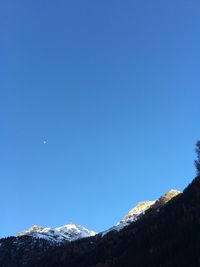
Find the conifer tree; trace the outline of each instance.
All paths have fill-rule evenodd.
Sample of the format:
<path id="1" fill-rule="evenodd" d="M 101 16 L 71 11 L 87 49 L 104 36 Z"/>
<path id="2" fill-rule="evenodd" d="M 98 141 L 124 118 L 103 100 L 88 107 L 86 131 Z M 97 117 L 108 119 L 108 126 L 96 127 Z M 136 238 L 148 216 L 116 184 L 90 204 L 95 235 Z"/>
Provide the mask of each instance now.
<path id="1" fill-rule="evenodd" d="M 197 159 L 196 158 L 195 163 L 197 175 L 200 175 L 200 140 L 196 143 L 196 147 Z"/>

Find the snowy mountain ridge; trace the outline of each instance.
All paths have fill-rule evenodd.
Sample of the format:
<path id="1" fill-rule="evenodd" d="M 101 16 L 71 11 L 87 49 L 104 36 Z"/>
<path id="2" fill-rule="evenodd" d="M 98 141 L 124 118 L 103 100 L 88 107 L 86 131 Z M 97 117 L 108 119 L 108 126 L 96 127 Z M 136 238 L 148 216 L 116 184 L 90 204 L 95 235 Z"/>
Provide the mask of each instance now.
<path id="1" fill-rule="evenodd" d="M 44 228 L 40 226 L 36 225 L 33 226 L 27 230 L 21 232 L 16 235 L 17 237 L 26 236 L 31 236 L 37 239 L 43 239 L 47 240 L 51 244 L 59 244 L 67 241 L 71 242 L 80 239 L 88 237 L 94 236 L 99 233 L 97 233 L 86 228 L 82 226 L 70 223 L 60 227 L 50 228 Z M 144 201 L 140 202 L 128 212 L 128 214 L 124 216 L 124 218 L 115 225 L 107 230 L 98 234 L 103 237 L 108 233 L 112 231 L 119 231 L 130 224 L 135 222 L 145 214 L 147 210 L 151 209 L 155 210 L 159 213 L 159 209 L 163 206 L 170 200 L 181 193 L 180 191 L 172 189 L 156 200 L 152 201 Z"/>
<path id="2" fill-rule="evenodd" d="M 74 241 L 78 239 L 93 236 L 96 234 L 94 231 L 91 231 L 84 227 L 79 225 L 73 224 L 67 224 L 65 225 L 60 227 L 50 228 L 44 228 L 40 226 L 35 225 L 30 228 L 29 229 L 19 233 L 16 235 L 17 237 L 24 236 L 30 236 L 41 239 L 45 239 L 53 243 L 58 242 L 56 243 L 61 243 L 65 241 Z"/>
<path id="3" fill-rule="evenodd" d="M 159 212 L 159 208 L 163 206 L 174 197 L 180 194 L 182 192 L 174 189 L 172 189 L 166 193 L 162 196 L 156 200 L 152 201 L 144 201 L 140 202 L 128 212 L 128 214 L 124 216 L 123 220 L 120 221 L 115 225 L 107 230 L 101 233 L 99 233 L 103 236 L 112 231 L 119 231 L 130 224 L 137 221 L 141 216 L 145 214 L 147 210 L 152 209 L 157 210 L 157 212 Z"/>

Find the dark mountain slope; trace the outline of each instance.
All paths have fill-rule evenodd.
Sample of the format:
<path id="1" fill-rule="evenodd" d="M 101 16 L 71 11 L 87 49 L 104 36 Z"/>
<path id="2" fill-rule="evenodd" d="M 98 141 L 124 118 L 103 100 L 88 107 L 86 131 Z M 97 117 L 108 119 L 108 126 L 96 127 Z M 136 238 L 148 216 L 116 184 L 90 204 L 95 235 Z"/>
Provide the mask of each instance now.
<path id="1" fill-rule="evenodd" d="M 93 245 L 87 246 L 84 249 L 84 245 L 90 240 L 81 240 L 70 245 L 55 250 L 53 254 L 44 261 L 40 266 L 57 267 L 108 267 L 112 266 L 117 267 L 151 267 L 161 266 L 164 267 L 178 266 L 193 267 L 200 266 L 200 177 L 198 177 L 184 190 L 183 194 L 179 195 L 173 199 L 158 211 L 150 210 L 141 219 L 125 228 L 119 232 L 112 232 L 102 238 L 97 238 Z"/>
<path id="2" fill-rule="evenodd" d="M 33 239 L 32 237 L 28 236 L 24 236 L 20 237 L 9 237 L 1 239 L 0 240 L 0 266 L 3 267 L 7 267 L 30 266 L 34 266 L 36 261 L 40 262 L 41 261 L 43 257 L 47 257 L 49 256 L 52 249 L 52 247 L 48 241 L 47 240 Z"/>

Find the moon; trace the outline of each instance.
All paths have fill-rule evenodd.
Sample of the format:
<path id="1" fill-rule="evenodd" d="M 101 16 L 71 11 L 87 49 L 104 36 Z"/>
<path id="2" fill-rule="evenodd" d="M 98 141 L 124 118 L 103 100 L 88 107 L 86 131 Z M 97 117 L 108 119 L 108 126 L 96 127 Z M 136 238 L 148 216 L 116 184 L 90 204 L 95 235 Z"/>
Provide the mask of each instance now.
<path id="1" fill-rule="evenodd" d="M 47 143 L 46 139 L 45 141 L 44 139 L 43 144 L 46 145 Z"/>

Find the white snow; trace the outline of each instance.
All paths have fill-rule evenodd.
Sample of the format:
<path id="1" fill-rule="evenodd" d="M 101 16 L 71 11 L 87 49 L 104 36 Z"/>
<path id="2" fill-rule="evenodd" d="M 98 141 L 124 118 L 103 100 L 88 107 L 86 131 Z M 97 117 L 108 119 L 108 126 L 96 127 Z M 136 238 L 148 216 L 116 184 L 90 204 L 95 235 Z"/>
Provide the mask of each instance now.
<path id="1" fill-rule="evenodd" d="M 18 234 L 17 233 L 17 237 L 27 235 L 32 236 L 36 238 L 43 239 L 47 240 L 51 242 L 58 242 L 58 243 L 66 241 L 74 241 L 78 239 L 93 236 L 97 234 L 93 231 L 91 231 L 84 227 L 79 225 L 73 224 L 67 224 L 65 225 L 60 227 L 52 228 L 42 228 L 41 226 L 37 226 L 35 225 L 30 228 L 29 229 Z"/>
<path id="2" fill-rule="evenodd" d="M 106 235 L 108 233 L 112 231 L 120 231 L 125 227 L 134 222 L 138 220 L 138 219 L 141 215 L 145 214 L 145 211 L 149 209 L 155 202 L 156 201 L 143 201 L 145 202 L 140 202 L 132 209 L 129 212 L 124 218 L 124 219 L 119 222 L 114 226 L 107 230 L 101 233 L 101 235 L 102 237 Z"/>

